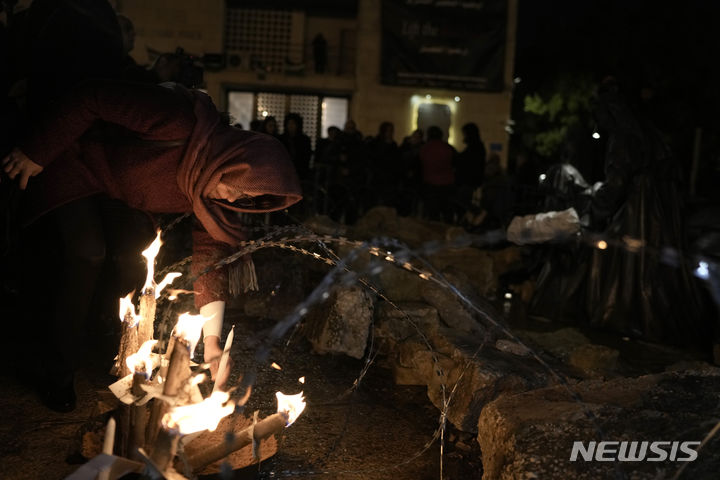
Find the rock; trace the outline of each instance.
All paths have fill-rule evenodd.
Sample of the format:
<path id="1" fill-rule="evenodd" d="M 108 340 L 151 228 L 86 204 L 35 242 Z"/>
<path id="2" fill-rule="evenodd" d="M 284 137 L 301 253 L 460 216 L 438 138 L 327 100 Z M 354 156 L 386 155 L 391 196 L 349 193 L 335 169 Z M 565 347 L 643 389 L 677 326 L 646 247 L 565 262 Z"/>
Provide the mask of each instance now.
<path id="1" fill-rule="evenodd" d="M 412 248 L 416 248 L 430 241 L 443 242 L 445 238 L 445 232 L 450 225 L 437 222 L 432 222 L 416 218 L 398 216 L 394 208 L 380 206 L 373 208 L 357 221 L 353 228 L 352 234 L 353 238 L 369 239 L 381 236 L 395 238 L 406 244 Z"/>
<path id="2" fill-rule="evenodd" d="M 715 366 L 707 362 L 698 360 L 694 361 L 682 360 L 665 367 L 665 372 L 688 371 L 692 371 L 705 374 L 720 375 L 720 367 Z"/>
<path id="3" fill-rule="evenodd" d="M 427 281 L 422 279 L 415 273 L 403 269 L 393 264 L 385 263 L 381 272 L 377 275 L 375 283 L 387 298 L 395 302 L 413 302 L 422 301 L 421 289 Z"/>
<path id="4" fill-rule="evenodd" d="M 470 239 L 468 232 L 463 228 L 459 226 L 449 226 L 445 232 L 445 241 L 452 242 L 461 239 L 465 240 L 466 238 L 468 245 L 471 241 L 471 237 Z"/>
<path id="5" fill-rule="evenodd" d="M 447 325 L 461 332 L 483 334 L 487 331 L 495 331 L 494 325 L 458 298 L 456 294 L 449 289 L 439 285 L 434 282 L 427 281 L 422 285 L 421 292 L 424 301 L 436 308 L 443 322 Z M 453 268 L 446 268 L 442 273 L 446 280 L 476 307 L 489 316 L 497 323 L 504 323 L 502 316 L 492 305 L 479 296 L 473 285 L 464 273 Z"/>
<path id="6" fill-rule="evenodd" d="M 538 363 L 493 348 L 493 343 L 479 338 L 469 338 L 465 335 L 457 335 L 446 330 L 441 338 L 447 343 L 443 345 L 438 337 L 433 339 L 434 345 L 441 354 L 452 361 L 443 363 L 442 375 L 434 375 L 428 385 L 428 396 L 433 404 L 439 409 L 443 408 L 443 389 L 446 397 L 454 389 L 447 416 L 451 423 L 461 431 L 470 432 L 476 431 L 478 419 L 483 408 L 499 396 L 544 387 L 552 382 L 551 377 Z"/>
<path id="7" fill-rule="evenodd" d="M 504 339 L 498 339 L 495 344 L 495 348 L 501 351 L 524 357 L 530 355 L 530 351 L 528 348 L 517 342 L 512 341 Z"/>
<path id="8" fill-rule="evenodd" d="M 418 338 L 422 335 L 428 337 L 434 336 L 440 326 L 440 322 L 437 310 L 432 306 L 419 302 L 400 302 L 396 304 L 397 308 L 387 302 L 382 302 L 378 304 L 376 319 L 375 334 L 377 338 L 387 341 L 393 347 L 396 343 Z"/>
<path id="9" fill-rule="evenodd" d="M 683 463 L 634 462 L 629 463 L 569 461 L 574 441 L 590 442 L 600 440 L 582 405 L 576 402 L 563 386 L 554 386 L 523 393 L 501 396 L 486 406 L 479 417 L 477 438 L 483 454 L 484 480 L 505 480 L 536 477 L 549 480 L 617 478 L 615 467 L 620 469 L 630 478 L 645 479 L 670 478 Z M 608 381 L 586 380 L 571 387 L 583 400 L 588 410 L 593 412 L 606 441 L 700 441 L 720 415 L 720 405 L 716 400 L 720 394 L 720 375 L 691 371 L 666 373 L 635 378 L 619 378 Z M 691 463 L 682 478 L 712 478 L 720 467 L 720 448 L 715 440 L 699 453 L 702 460 Z M 657 477 L 659 467 L 666 471 L 664 477 Z"/>
<path id="10" fill-rule="evenodd" d="M 542 332 L 520 331 L 516 332 L 519 337 L 530 341 L 531 345 L 536 346 L 576 369 L 580 370 L 585 377 L 613 374 L 618 370 L 620 354 L 619 350 L 603 345 L 593 343 L 576 328 L 569 327 L 550 332 Z"/>
<path id="11" fill-rule="evenodd" d="M 484 406 L 502 394 L 519 392 L 549 384 L 549 376 L 537 363 L 493 348 L 493 343 L 484 338 L 457 332 L 441 327 L 431 339 L 433 352 L 420 340 L 411 340 L 399 343 L 393 352 L 391 362 L 396 383 L 404 385 L 427 385 L 429 399 L 438 409 L 443 410 L 445 401 L 454 389 L 448 411 L 448 418 L 455 427 L 465 432 L 474 432 L 477 427 L 477 420 Z"/>
<path id="12" fill-rule="evenodd" d="M 297 253 L 282 251 L 276 248 L 267 248 L 253 253 L 253 258 L 257 274 L 259 290 L 255 292 L 248 292 L 239 296 L 233 300 L 232 307 L 242 309 L 247 316 L 279 320 L 289 314 L 306 296 L 306 287 L 313 285 L 310 281 L 310 272 L 317 261 Z"/>
<path id="13" fill-rule="evenodd" d="M 493 261 L 490 255 L 485 251 L 476 248 L 468 247 L 469 248 L 447 249 L 442 249 L 435 253 L 429 256 L 428 260 L 437 269 L 441 271 L 450 269 L 457 274 L 462 274 L 477 295 L 488 297 L 495 293 L 497 286 L 497 275 L 493 265 Z"/>
<path id="14" fill-rule="evenodd" d="M 568 364 L 588 373 L 603 373 L 612 372 L 616 370 L 618 366 L 619 351 L 615 349 L 602 345 L 590 344 L 585 344 L 577 347 L 570 352 L 568 360 Z"/>
<path id="15" fill-rule="evenodd" d="M 334 222 L 328 215 L 316 215 L 304 221 L 303 224 L 305 226 L 310 230 L 319 235 L 331 235 L 342 236 L 346 234 L 347 230 L 347 226 Z"/>
<path id="16" fill-rule="evenodd" d="M 509 247 L 497 250 L 489 250 L 487 253 L 493 261 L 494 268 L 497 275 L 501 275 L 509 271 L 514 266 L 520 263 L 522 259 L 522 247 L 514 246 Z"/>
<path id="17" fill-rule="evenodd" d="M 567 359 L 574 350 L 580 347 L 591 343 L 589 339 L 576 328 L 569 327 L 550 332 L 538 332 L 523 330 L 519 330 L 515 332 L 520 338 L 529 340 L 534 344 L 551 354 L 560 359 Z"/>
<path id="18" fill-rule="evenodd" d="M 335 291 L 326 302 L 316 306 L 309 312 L 305 325 L 305 334 L 312 344 L 315 351 L 319 353 L 341 353 L 359 359 L 363 357 L 367 343 L 369 328 L 372 322 L 374 309 L 372 298 L 363 287 L 351 286 L 341 288 Z"/>
<path id="19" fill-rule="evenodd" d="M 454 368 L 455 362 L 445 355 L 430 350 L 426 344 L 421 341 L 407 341 L 399 345 L 393 353 L 392 370 L 395 383 L 399 385 L 407 385 L 428 386 L 437 382 L 434 378 L 443 378 L 446 372 Z"/>

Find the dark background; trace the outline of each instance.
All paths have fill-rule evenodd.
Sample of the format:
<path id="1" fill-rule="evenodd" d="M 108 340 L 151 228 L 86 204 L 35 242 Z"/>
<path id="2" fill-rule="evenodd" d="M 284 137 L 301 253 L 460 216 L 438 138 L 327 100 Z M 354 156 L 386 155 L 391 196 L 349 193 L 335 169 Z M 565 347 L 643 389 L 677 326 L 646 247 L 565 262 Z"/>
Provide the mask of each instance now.
<path id="1" fill-rule="evenodd" d="M 547 99 L 555 93 L 566 94 L 572 89 L 589 90 L 607 76 L 615 76 L 630 103 L 650 118 L 663 133 L 685 171 L 689 171 L 696 127 L 702 128 L 698 192 L 710 196 L 715 189 L 720 145 L 716 137 L 720 124 L 718 117 L 720 98 L 718 83 L 720 76 L 720 36 L 717 24 L 720 14 L 720 3 L 695 0 L 687 1 L 558 0 L 547 1 L 519 0 L 515 77 L 520 79 L 515 88 L 513 100 L 513 115 L 516 125 L 512 140 L 515 150 L 528 147 L 527 135 L 548 125 L 534 122 L 524 109 L 525 96 L 536 93 Z M 593 128 L 584 117 L 585 128 Z M 586 91 L 585 95 L 592 97 L 593 91 Z"/>

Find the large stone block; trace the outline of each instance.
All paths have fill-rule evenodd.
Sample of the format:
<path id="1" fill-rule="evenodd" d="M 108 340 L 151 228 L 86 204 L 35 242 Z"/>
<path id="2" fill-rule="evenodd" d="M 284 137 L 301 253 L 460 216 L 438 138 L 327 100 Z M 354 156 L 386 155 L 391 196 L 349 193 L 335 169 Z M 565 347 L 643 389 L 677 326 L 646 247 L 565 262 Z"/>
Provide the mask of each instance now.
<path id="1" fill-rule="evenodd" d="M 332 294 L 328 300 L 312 309 L 307 318 L 305 325 L 305 334 L 313 346 L 314 350 L 319 353 L 341 353 L 359 359 L 363 357 L 367 344 L 369 329 L 373 319 L 374 306 L 372 297 L 364 288 L 355 286 L 339 288 Z"/>
<path id="2" fill-rule="evenodd" d="M 645 479 L 672 478 L 684 462 L 659 462 L 645 461 L 625 462 L 569 461 L 574 441 L 609 441 L 701 441 L 720 416 L 720 369 L 715 368 L 644 376 L 636 378 L 620 378 L 609 381 L 587 380 L 570 387 L 584 401 L 584 407 L 561 385 L 498 398 L 483 409 L 478 424 L 478 440 L 482 451 L 485 480 L 513 480 L 523 478 L 539 478 L 548 480 L 618 478 Z M 714 439 L 700 451 L 698 460 L 689 464 L 682 478 L 714 478 L 720 466 L 720 440 Z M 586 414 L 589 410 L 598 419 L 594 426 Z M 603 439 L 599 436 L 596 427 L 601 428 Z"/>
<path id="3" fill-rule="evenodd" d="M 449 288 L 439 285 L 435 282 L 425 281 L 422 285 L 420 292 L 424 301 L 436 308 L 443 322 L 448 326 L 461 332 L 483 335 L 487 332 L 493 332 L 493 335 L 498 335 L 493 322 L 504 324 L 503 317 L 489 302 L 479 295 L 474 285 L 466 274 L 453 267 L 447 267 L 442 273 L 444 277 L 452 286 L 461 295 L 473 306 L 478 310 L 473 309 L 468 303 L 460 299 L 456 293 Z"/>
<path id="4" fill-rule="evenodd" d="M 377 307 L 375 333 L 376 337 L 388 343 L 391 348 L 396 343 L 419 338 L 423 336 L 427 338 L 434 336 L 440 326 L 440 322 L 437 310 L 433 307 L 421 302 L 398 302 L 393 305 L 387 302 L 380 302 Z"/>
<path id="5" fill-rule="evenodd" d="M 419 339 L 412 339 L 397 343 L 390 357 L 396 383 L 406 385 L 427 385 L 428 397 L 438 409 L 443 410 L 449 399 L 447 413 L 449 421 L 458 429 L 473 433 L 477 427 L 477 420 L 484 406 L 502 394 L 515 393 L 545 386 L 551 383 L 549 375 L 538 363 L 530 359 L 494 349 L 492 337 L 465 334 L 442 327 L 430 339 L 431 347 Z"/>

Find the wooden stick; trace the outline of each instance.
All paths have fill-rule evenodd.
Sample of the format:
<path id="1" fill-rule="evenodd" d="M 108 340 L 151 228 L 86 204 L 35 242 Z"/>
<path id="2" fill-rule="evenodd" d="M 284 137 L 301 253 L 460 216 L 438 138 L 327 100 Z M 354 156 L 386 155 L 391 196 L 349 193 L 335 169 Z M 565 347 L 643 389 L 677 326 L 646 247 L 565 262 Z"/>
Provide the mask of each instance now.
<path id="1" fill-rule="evenodd" d="M 173 346 L 163 388 L 163 395 L 169 397 L 174 397 L 178 395 L 182 386 L 187 380 L 189 372 L 190 353 L 189 352 L 189 343 L 183 339 L 175 337 L 171 340 Z M 154 399 L 152 408 L 146 432 L 146 445 L 150 446 L 154 443 L 160 429 L 162 418 L 169 408 L 166 402 L 156 399 Z"/>
<path id="2" fill-rule="evenodd" d="M 285 427 L 288 421 L 288 415 L 284 412 L 279 412 L 266 418 L 254 425 L 235 433 L 232 442 L 225 441 L 201 452 L 188 459 L 188 463 L 194 472 L 198 472 L 213 463 L 250 444 L 254 441 L 258 442 L 267 438 L 273 434 L 280 433 Z"/>
<path id="3" fill-rule="evenodd" d="M 134 320 L 131 315 L 126 317 L 123 323 L 123 329 L 117 358 L 114 365 L 111 370 L 111 374 L 118 376 L 119 378 L 123 378 L 131 373 L 127 364 L 126 360 L 130 355 L 134 354 L 138 351 L 140 344 L 138 341 L 138 330 L 137 326 L 133 326 Z"/>
<path id="4" fill-rule="evenodd" d="M 165 471 L 170 466 L 172 466 L 172 462 L 177 452 L 177 447 L 179 439 L 179 433 L 171 431 L 165 428 L 162 428 L 158 435 L 150 458 L 161 471 Z"/>
<path id="5" fill-rule="evenodd" d="M 142 459 L 138 452 L 139 448 L 144 447 L 145 443 L 146 429 L 148 417 L 147 405 L 132 405 L 129 412 L 130 420 L 130 433 L 128 449 L 129 457 L 135 460 L 141 461 Z M 131 389 L 133 395 L 139 398 L 144 397 L 146 393 L 141 386 L 147 383 L 146 372 L 136 370 L 133 376 L 133 383 Z"/>
<path id="6" fill-rule="evenodd" d="M 138 344 L 142 345 L 145 341 L 154 339 L 154 324 L 156 312 L 156 306 L 155 291 L 154 287 L 145 289 L 140 297 L 139 314 L 141 318 L 138 327 Z"/>

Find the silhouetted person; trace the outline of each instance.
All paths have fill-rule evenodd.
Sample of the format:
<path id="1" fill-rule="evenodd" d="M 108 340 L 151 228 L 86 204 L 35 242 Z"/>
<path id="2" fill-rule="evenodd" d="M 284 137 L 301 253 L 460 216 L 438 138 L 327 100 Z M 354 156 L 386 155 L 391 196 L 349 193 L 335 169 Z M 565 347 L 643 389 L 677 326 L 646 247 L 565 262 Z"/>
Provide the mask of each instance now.
<path id="1" fill-rule="evenodd" d="M 471 209 L 473 192 L 482 185 L 485 173 L 486 153 L 485 146 L 481 139 L 479 128 L 475 123 L 467 123 L 462 128 L 463 142 L 466 146 L 465 150 L 457 155 L 455 163 L 456 184 L 458 187 L 458 199 L 464 210 Z"/>
<path id="2" fill-rule="evenodd" d="M 284 122 L 284 132 L 278 137 L 288 151 L 301 180 L 309 180 L 310 170 L 310 162 L 312 154 L 311 142 L 310 137 L 303 133 L 303 119 L 298 113 L 290 113 L 286 115 Z"/>
<path id="3" fill-rule="evenodd" d="M 346 137 L 350 140 L 357 141 L 361 141 L 363 138 L 363 134 L 357 129 L 355 121 L 348 119 L 345 124 L 343 131 Z"/>
<path id="4" fill-rule="evenodd" d="M 395 206 L 395 198 L 399 184 L 402 178 L 402 164 L 400 160 L 398 146 L 394 139 L 394 125 L 390 122 L 382 122 L 376 136 L 367 140 L 367 149 L 370 156 L 371 184 L 377 195 L 376 201 L 384 205 Z"/>
<path id="5" fill-rule="evenodd" d="M 28 106 L 31 112 L 38 112 L 73 87 L 88 79 L 101 78 L 121 78 L 126 53 L 120 28 L 115 11 L 107 0 L 36 0 L 31 3 L 28 13 L 27 49 L 28 65 Z"/>
<path id="6" fill-rule="evenodd" d="M 123 69 L 121 77 L 125 80 L 146 83 L 161 83 L 160 77 L 155 70 L 138 65 L 134 58 L 129 53 L 134 49 L 136 32 L 133 23 L 128 17 L 118 14 L 117 19 L 120 29 L 122 37 L 123 49 L 125 56 L 123 62 Z"/>
<path id="7" fill-rule="evenodd" d="M 425 143 L 423 129 L 416 129 L 412 134 L 404 138 L 402 143 L 399 148 L 402 176 L 400 187 L 402 191 L 397 205 L 398 213 L 402 215 L 410 215 L 416 208 L 420 193 L 420 189 L 422 182 L 422 176 L 420 158 L 420 150 Z"/>
<path id="8" fill-rule="evenodd" d="M 275 137 L 279 137 L 279 131 L 276 120 L 274 116 L 267 116 L 262 122 L 262 126 L 260 130 L 261 132 Z"/>
<path id="9" fill-rule="evenodd" d="M 454 190 L 455 176 L 453 169 L 453 161 L 456 151 L 444 139 L 443 131 L 438 126 L 431 126 L 428 130 L 427 135 L 428 139 L 426 143 L 420 150 L 420 157 L 422 173 L 424 213 L 427 217 L 434 220 L 440 220 L 450 223 L 453 218 L 451 199 Z"/>
<path id="10" fill-rule="evenodd" d="M 482 188 L 481 207 L 485 212 L 485 216 L 481 225 L 481 229 L 488 230 L 505 227 L 512 218 L 514 210 L 514 195 L 510 179 L 504 171 L 501 165 L 501 159 L 497 153 L 492 153 L 486 161 L 485 176 Z"/>
<path id="11" fill-rule="evenodd" d="M 315 73 L 319 73 L 320 74 L 325 73 L 327 65 L 327 41 L 321 33 L 318 33 L 314 38 L 312 42 Z"/>

